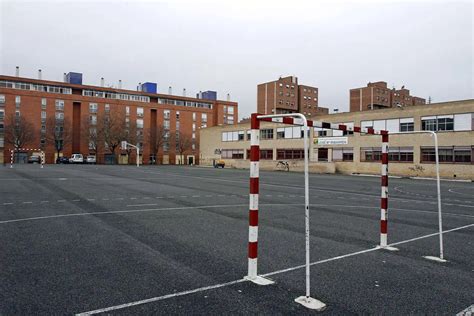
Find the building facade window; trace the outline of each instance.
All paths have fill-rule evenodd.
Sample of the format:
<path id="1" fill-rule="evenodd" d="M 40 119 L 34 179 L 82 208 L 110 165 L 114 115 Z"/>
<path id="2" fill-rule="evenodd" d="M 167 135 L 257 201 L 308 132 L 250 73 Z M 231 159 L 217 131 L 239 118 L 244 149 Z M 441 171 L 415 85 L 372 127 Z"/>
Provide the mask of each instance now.
<path id="1" fill-rule="evenodd" d="M 137 118 L 136 123 L 137 128 L 142 129 L 144 126 L 144 120 L 142 119 L 138 119 Z"/>
<path id="2" fill-rule="evenodd" d="M 221 141 L 223 142 L 238 141 L 242 141 L 246 140 L 244 138 L 245 132 L 243 131 L 232 131 L 230 132 L 222 132 L 221 137 Z"/>
<path id="3" fill-rule="evenodd" d="M 98 109 L 98 104 L 96 103 L 90 103 L 89 106 L 89 112 L 92 113 L 97 113 Z"/>
<path id="4" fill-rule="evenodd" d="M 244 150 L 242 149 L 223 149 L 221 152 L 221 158 L 224 159 L 243 159 L 244 157 Z"/>
<path id="5" fill-rule="evenodd" d="M 95 115 L 90 115 L 89 118 L 89 124 L 93 126 L 97 125 L 97 116 Z"/>
<path id="6" fill-rule="evenodd" d="M 360 150 L 360 158 L 361 162 L 381 161 L 381 148 L 366 147 L 362 147 Z"/>
<path id="7" fill-rule="evenodd" d="M 389 147 L 388 157 L 390 162 L 412 162 L 414 161 L 413 156 L 413 147 Z"/>
<path id="8" fill-rule="evenodd" d="M 170 110 L 164 110 L 163 114 L 164 112 L 164 119 L 170 119 Z"/>
<path id="9" fill-rule="evenodd" d="M 15 98 L 15 102 L 16 104 L 20 104 L 21 102 L 21 96 L 16 96 Z"/>
<path id="10" fill-rule="evenodd" d="M 474 147 L 467 147 L 456 146 L 452 147 L 439 147 L 438 149 L 439 163 L 461 163 L 470 164 L 474 163 Z M 421 163 L 436 163 L 435 147 L 421 147 Z"/>
<path id="11" fill-rule="evenodd" d="M 42 98 L 41 101 L 41 107 L 42 109 L 46 109 L 47 104 L 47 100 L 46 98 Z"/>
<path id="12" fill-rule="evenodd" d="M 56 112 L 55 115 L 56 120 L 59 120 L 60 121 L 64 120 L 64 113 L 60 112 Z"/>
<path id="13" fill-rule="evenodd" d="M 109 113 L 110 111 L 110 104 L 105 104 L 105 108 L 104 109 L 106 113 Z"/>
<path id="14" fill-rule="evenodd" d="M 273 129 L 261 129 L 260 132 L 260 139 L 263 140 L 268 140 L 273 139 Z"/>
<path id="15" fill-rule="evenodd" d="M 277 159 L 280 160 L 303 159 L 304 157 L 304 149 L 277 149 Z"/>
<path id="16" fill-rule="evenodd" d="M 422 130 L 431 131 L 453 131 L 454 129 L 454 116 L 452 115 L 447 115 L 443 116 L 421 117 L 422 126 Z"/>
<path id="17" fill-rule="evenodd" d="M 353 161 L 353 148 L 333 148 L 332 151 L 332 160 L 335 161 Z"/>
<path id="18" fill-rule="evenodd" d="M 64 111 L 64 100 L 56 100 L 55 103 L 55 107 L 57 111 Z"/>
<path id="19" fill-rule="evenodd" d="M 207 123 L 207 113 L 202 113 L 201 116 L 201 122 L 203 123 Z"/>
<path id="20" fill-rule="evenodd" d="M 142 107 L 137 107 L 137 117 L 143 117 L 144 115 L 144 108 Z"/>
<path id="21" fill-rule="evenodd" d="M 414 131 L 414 122 L 413 118 L 402 118 L 400 119 L 399 128 L 400 132 L 407 132 Z M 389 131 L 390 133 L 390 130 Z"/>
<path id="22" fill-rule="evenodd" d="M 0 95 L 0 104 L 4 104 L 5 102 L 5 95 Z"/>

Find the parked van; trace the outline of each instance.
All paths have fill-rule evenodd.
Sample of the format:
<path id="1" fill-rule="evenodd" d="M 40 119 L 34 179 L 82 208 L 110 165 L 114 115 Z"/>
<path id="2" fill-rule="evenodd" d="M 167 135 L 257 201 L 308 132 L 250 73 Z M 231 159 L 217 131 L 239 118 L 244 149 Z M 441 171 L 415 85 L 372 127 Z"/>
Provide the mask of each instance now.
<path id="1" fill-rule="evenodd" d="M 82 164 L 84 161 L 82 154 L 72 154 L 71 159 L 70 157 L 69 162 L 74 164 L 75 163 L 77 164 L 78 163 Z"/>

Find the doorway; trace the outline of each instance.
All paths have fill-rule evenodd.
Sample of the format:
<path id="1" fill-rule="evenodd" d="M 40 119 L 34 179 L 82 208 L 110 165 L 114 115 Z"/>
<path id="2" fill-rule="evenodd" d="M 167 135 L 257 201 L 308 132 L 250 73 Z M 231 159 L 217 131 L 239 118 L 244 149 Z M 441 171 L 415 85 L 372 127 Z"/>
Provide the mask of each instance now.
<path id="1" fill-rule="evenodd" d="M 328 148 L 318 148 L 318 161 L 328 162 Z"/>

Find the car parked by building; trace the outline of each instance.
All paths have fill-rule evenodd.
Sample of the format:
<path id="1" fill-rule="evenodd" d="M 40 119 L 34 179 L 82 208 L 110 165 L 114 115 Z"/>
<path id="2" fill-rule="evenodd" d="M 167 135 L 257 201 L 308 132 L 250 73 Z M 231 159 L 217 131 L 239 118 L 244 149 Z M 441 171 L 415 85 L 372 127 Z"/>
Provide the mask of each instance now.
<path id="1" fill-rule="evenodd" d="M 71 158 L 69 159 L 69 163 L 76 164 L 82 164 L 84 161 L 83 155 L 81 154 L 72 154 Z"/>
<path id="2" fill-rule="evenodd" d="M 88 155 L 90 156 L 87 156 L 86 161 L 87 164 L 96 164 L 96 156 L 92 155 Z"/>
<path id="3" fill-rule="evenodd" d="M 28 163 L 41 163 L 41 157 L 38 155 L 31 155 L 28 159 Z"/>
<path id="4" fill-rule="evenodd" d="M 69 158 L 67 157 L 58 157 L 56 160 L 56 164 L 69 164 Z"/>

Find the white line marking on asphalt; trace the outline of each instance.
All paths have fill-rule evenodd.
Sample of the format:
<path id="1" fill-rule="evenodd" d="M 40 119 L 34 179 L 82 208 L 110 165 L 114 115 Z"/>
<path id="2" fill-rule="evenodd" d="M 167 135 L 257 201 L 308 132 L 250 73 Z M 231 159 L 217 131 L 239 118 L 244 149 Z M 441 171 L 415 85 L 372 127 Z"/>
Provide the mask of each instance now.
<path id="1" fill-rule="evenodd" d="M 113 311 L 131 307 L 164 300 L 171 298 L 192 294 L 218 288 L 226 287 L 246 281 L 245 279 L 241 279 L 223 283 L 194 289 L 160 296 L 123 304 L 117 305 L 76 314 L 76 316 L 81 316 L 90 315 Z M 325 263 L 376 251 L 383 249 L 379 247 L 372 248 L 363 250 L 334 257 L 310 263 L 311 266 Z M 261 275 L 263 277 L 289 272 L 296 270 L 305 268 L 305 264 L 297 266 L 275 271 Z M 391 244 L 387 246 L 393 246 L 439 235 L 439 233 L 434 233 L 402 241 Z M 443 234 L 463 229 L 474 226 L 474 224 L 471 224 L 443 231 Z"/>
<path id="2" fill-rule="evenodd" d="M 76 314 L 76 316 L 80 316 L 91 315 L 121 309 L 143 304 L 154 302 L 167 299 L 186 295 L 200 292 L 232 285 L 247 281 L 244 279 L 240 279 L 234 281 L 208 286 L 186 291 L 166 295 L 143 300 L 125 304 L 110 307 L 83 313 Z"/>
<path id="3" fill-rule="evenodd" d="M 472 197 L 474 193 L 472 194 L 468 194 L 460 192 L 455 191 L 452 189 L 448 189 L 449 192 L 461 195 L 465 195 L 470 196 Z"/>
<path id="4" fill-rule="evenodd" d="M 129 198 L 132 200 L 136 200 L 138 198 L 134 197 Z"/>
<path id="5" fill-rule="evenodd" d="M 201 196 L 199 195 L 194 195 L 191 197 L 195 198 L 199 198 Z"/>
<path id="6" fill-rule="evenodd" d="M 34 202 L 28 201 L 24 201 L 26 202 L 22 202 L 22 204 L 31 204 Z"/>
<path id="7" fill-rule="evenodd" d="M 170 173 L 160 172 L 144 171 L 140 170 L 139 172 L 150 174 L 150 173 L 167 176 L 177 177 L 192 178 L 216 181 L 230 182 L 234 183 L 243 184 L 249 179 L 235 180 L 214 178 L 198 176 L 185 175 Z M 318 188 L 313 188 L 309 187 L 310 191 L 316 191 L 327 192 L 335 194 L 345 194 L 362 196 L 376 199 L 380 199 L 379 195 L 346 191 L 340 191 L 332 189 Z M 262 183 L 261 181 L 260 186 L 266 186 L 281 187 L 286 189 L 293 189 L 304 190 L 304 186 L 285 185 L 281 184 L 267 183 Z M 394 200 L 401 201 L 401 200 L 408 201 L 417 201 L 413 199 L 407 199 L 395 197 L 391 197 L 390 200 Z M 437 204 L 437 202 L 423 201 L 425 203 L 433 204 Z M 297 197 L 304 197 L 302 194 Z M 397 190 L 398 186 L 394 188 Z M 404 194 L 406 192 L 400 191 Z M 445 203 L 442 201 L 443 205 Z"/>
<path id="8" fill-rule="evenodd" d="M 212 197 L 214 195 L 205 195 L 205 197 Z"/>
<path id="9" fill-rule="evenodd" d="M 165 197 L 154 197 L 157 199 L 163 199 Z"/>
<path id="10" fill-rule="evenodd" d="M 71 201 L 75 202 L 80 202 L 80 200 L 78 199 L 75 199 Z"/>
<path id="11" fill-rule="evenodd" d="M 457 316 L 470 316 L 474 315 L 474 304 L 470 306 L 460 312 L 455 315 Z"/>
<path id="12" fill-rule="evenodd" d="M 225 204 L 221 205 L 212 205 L 208 206 L 204 205 L 200 206 L 180 207 L 159 208 L 149 209 L 124 210 L 116 211 L 92 212 L 64 214 L 45 216 L 36 217 L 24 218 L 2 221 L 0 221 L 0 224 L 14 223 L 15 222 L 32 221 L 46 219 L 50 219 L 66 217 L 84 216 L 91 215 L 109 214 L 130 213 L 147 212 L 158 211 L 179 210 L 202 209 L 212 208 L 235 207 L 241 207 L 248 206 L 248 204 Z M 261 204 L 259 205 L 274 206 L 280 206 L 303 205 L 299 203 L 297 204 L 275 203 L 270 203 L 268 204 Z"/>
<path id="13" fill-rule="evenodd" d="M 95 199 L 91 198 L 86 199 L 89 201 L 95 201 Z"/>
<path id="14" fill-rule="evenodd" d="M 12 205 L 15 203 L 8 202 L 7 203 L 3 203 L 3 205 Z"/>
<path id="15" fill-rule="evenodd" d="M 57 200 L 58 203 L 62 203 L 67 201 L 66 200 Z"/>

